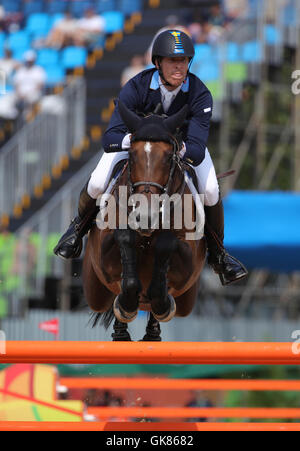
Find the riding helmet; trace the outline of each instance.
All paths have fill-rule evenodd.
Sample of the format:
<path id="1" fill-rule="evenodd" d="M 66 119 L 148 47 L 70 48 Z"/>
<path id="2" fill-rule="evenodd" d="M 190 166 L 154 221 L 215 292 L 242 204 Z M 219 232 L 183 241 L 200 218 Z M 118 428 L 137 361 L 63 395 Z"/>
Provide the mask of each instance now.
<path id="1" fill-rule="evenodd" d="M 190 58 L 190 60 L 194 57 L 195 51 L 193 43 L 190 37 L 185 33 L 181 31 L 177 30 L 168 30 L 159 34 L 155 40 L 153 44 L 152 53 L 152 61 L 155 66 L 156 57 L 179 57 L 181 56 Z"/>

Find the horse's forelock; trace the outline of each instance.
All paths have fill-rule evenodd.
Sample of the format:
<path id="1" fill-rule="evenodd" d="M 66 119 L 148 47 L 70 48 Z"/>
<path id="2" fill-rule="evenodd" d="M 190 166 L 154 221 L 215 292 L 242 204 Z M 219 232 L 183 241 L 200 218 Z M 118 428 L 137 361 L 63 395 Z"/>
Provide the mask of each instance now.
<path id="1" fill-rule="evenodd" d="M 140 126 L 136 132 L 134 136 L 134 141 L 149 141 L 156 142 L 161 141 L 169 143 L 172 143 L 172 138 L 169 132 L 164 123 L 164 118 L 160 116 L 152 114 L 142 119 Z"/>

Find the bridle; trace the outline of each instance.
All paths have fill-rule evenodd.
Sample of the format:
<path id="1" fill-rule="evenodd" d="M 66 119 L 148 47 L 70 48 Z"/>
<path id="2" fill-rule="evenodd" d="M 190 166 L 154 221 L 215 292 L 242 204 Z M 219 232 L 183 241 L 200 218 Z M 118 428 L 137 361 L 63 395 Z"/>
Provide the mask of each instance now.
<path id="1" fill-rule="evenodd" d="M 175 171 L 176 167 L 179 167 L 181 173 L 184 174 L 184 169 L 179 155 L 180 147 L 178 140 L 173 135 L 169 134 L 169 143 L 171 143 L 173 147 L 172 160 L 167 183 L 164 186 L 158 183 L 151 181 L 144 181 L 133 183 L 131 177 L 132 173 L 130 152 L 129 150 L 128 171 L 128 183 L 131 196 L 139 186 L 143 186 L 146 188 L 142 191 L 145 193 L 152 193 L 150 187 L 155 187 L 159 189 L 162 194 L 170 195 L 170 191 L 173 181 Z M 183 175 L 183 179 L 180 191 L 181 195 L 183 193 L 185 185 L 185 179 Z M 131 142 L 136 142 L 134 133 L 132 136 Z"/>

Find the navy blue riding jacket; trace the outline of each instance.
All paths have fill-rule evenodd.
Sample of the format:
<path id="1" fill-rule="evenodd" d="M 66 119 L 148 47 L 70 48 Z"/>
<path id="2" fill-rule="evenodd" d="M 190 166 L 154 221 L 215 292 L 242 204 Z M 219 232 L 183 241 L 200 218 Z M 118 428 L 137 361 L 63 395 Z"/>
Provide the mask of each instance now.
<path id="1" fill-rule="evenodd" d="M 186 120 L 180 129 L 182 133 L 182 137 L 187 149 L 184 159 L 192 165 L 197 166 L 202 162 L 205 156 L 205 151 L 209 134 L 209 128 L 212 115 L 213 102 L 211 94 L 209 90 L 199 78 L 193 74 L 189 73 L 187 79 L 183 84 L 181 89 L 175 98 L 166 114 L 170 116 L 176 113 L 185 105 L 189 104 L 189 112 Z M 154 68 L 143 71 L 129 81 L 122 89 L 120 93 L 119 98 L 129 109 L 136 113 L 148 113 L 153 112 L 158 103 L 162 102 L 159 84 L 159 72 Z M 122 142 L 125 135 L 129 132 L 126 127 L 119 114 L 117 100 L 115 109 L 102 141 L 105 152 L 116 152 L 122 150 Z"/>

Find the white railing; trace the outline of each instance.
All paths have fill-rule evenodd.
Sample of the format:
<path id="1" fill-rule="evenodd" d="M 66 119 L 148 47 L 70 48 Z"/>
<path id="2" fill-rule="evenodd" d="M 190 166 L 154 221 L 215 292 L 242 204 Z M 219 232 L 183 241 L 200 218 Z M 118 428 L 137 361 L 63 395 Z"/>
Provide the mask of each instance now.
<path id="1" fill-rule="evenodd" d="M 185 318 L 175 318 L 167 323 L 161 323 L 163 341 L 266 341 L 290 341 L 292 331 L 299 329 L 299 322 L 284 319 L 276 321 L 277 320 L 250 318 L 226 318 L 204 315 L 198 316 L 192 314 Z M 25 318 L 6 318 L 1 323 L 1 328 L 5 334 L 7 340 L 53 340 L 52 335 L 39 329 L 39 323 L 56 317 L 60 322 L 60 332 L 59 339 L 69 341 L 111 341 L 112 326 L 107 331 L 99 325 L 93 329 L 88 325 L 90 312 L 87 307 L 85 311 L 73 313 L 65 312 L 38 310 L 28 312 Z M 146 312 L 141 312 L 138 318 L 130 324 L 129 330 L 133 340 L 139 340 L 144 336 L 147 320 Z"/>
<path id="2" fill-rule="evenodd" d="M 33 122 L 26 125 L 0 150 L 0 216 L 4 214 L 10 216 L 13 212 L 15 206 L 22 204 L 23 195 L 32 196 L 36 187 L 41 185 L 43 178 L 50 175 L 53 168 L 61 163 L 63 157 L 70 156 L 73 149 L 82 145 L 85 135 L 86 88 L 84 79 L 75 77 L 56 100 L 56 105 L 60 107 L 51 113 L 43 109 Z"/>
<path id="3" fill-rule="evenodd" d="M 18 261 L 18 278 L 20 282 L 14 293 L 17 305 L 23 298 L 34 297 L 42 297 L 43 295 L 45 277 L 50 276 L 52 277 L 63 278 L 66 270 L 66 263 L 60 258 L 54 255 L 53 249 L 59 238 L 69 225 L 72 218 L 77 214 L 79 194 L 83 187 L 89 179 L 91 173 L 98 163 L 101 154 L 100 152 L 78 172 L 71 179 L 48 203 L 31 218 L 16 232 L 19 244 Z"/>

